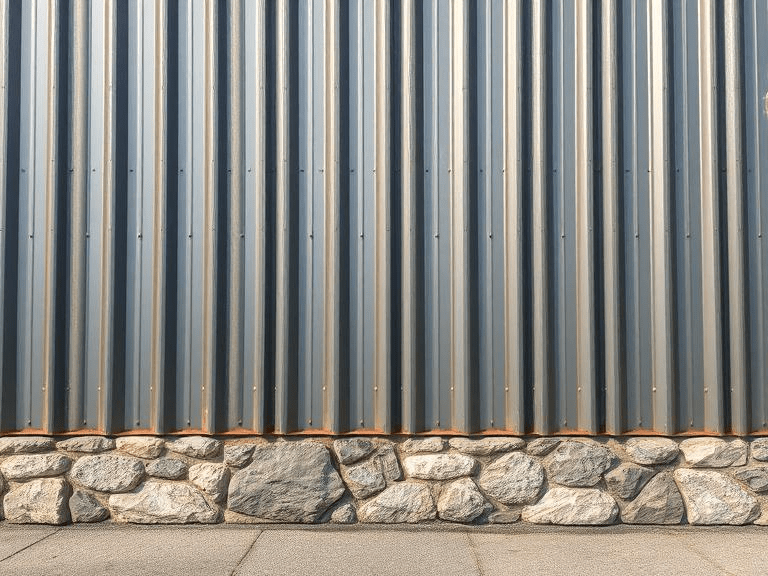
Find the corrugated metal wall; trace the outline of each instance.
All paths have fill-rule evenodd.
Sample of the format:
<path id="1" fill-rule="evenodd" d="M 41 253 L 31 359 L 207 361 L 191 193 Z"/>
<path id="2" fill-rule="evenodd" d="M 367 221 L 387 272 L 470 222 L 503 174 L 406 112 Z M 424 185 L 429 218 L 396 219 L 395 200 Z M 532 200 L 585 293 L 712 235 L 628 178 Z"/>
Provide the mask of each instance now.
<path id="1" fill-rule="evenodd" d="M 189 2 L 181 0 L 0 0 L 0 289 L 0 430 L 60 431 L 347 432 L 501 431 L 510 433 L 757 432 L 768 430 L 768 250 L 763 239 L 768 195 L 768 0 L 452 0 L 242 0 Z"/>

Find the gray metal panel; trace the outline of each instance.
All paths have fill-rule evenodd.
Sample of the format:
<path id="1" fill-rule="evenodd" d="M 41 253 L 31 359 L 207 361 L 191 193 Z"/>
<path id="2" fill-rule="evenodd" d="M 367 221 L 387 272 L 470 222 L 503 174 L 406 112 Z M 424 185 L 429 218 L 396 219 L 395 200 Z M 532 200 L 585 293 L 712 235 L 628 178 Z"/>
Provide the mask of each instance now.
<path id="1" fill-rule="evenodd" d="M 768 251 L 763 248 L 768 181 L 768 10 L 766 0 L 540 0 L 300 0 L 156 1 L 0 0 L 0 430 L 68 431 L 342 432 L 663 433 L 753 433 L 768 430 Z"/>

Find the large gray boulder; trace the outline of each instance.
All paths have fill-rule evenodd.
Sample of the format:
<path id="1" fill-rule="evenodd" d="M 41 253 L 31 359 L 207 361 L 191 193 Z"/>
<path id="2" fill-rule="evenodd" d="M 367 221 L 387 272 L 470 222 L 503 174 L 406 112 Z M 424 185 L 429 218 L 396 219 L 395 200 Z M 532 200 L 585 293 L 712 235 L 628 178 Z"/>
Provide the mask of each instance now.
<path id="1" fill-rule="evenodd" d="M 333 441 L 333 450 L 341 464 L 348 465 L 355 463 L 371 454 L 375 448 L 372 441 L 366 438 L 342 438 Z"/>
<path id="2" fill-rule="evenodd" d="M 9 491 L 4 498 L 4 508 L 6 520 L 11 523 L 28 523 L 60 525 L 69 522 L 69 509 L 67 504 L 70 488 L 63 478 L 40 478 L 17 486 Z"/>
<path id="3" fill-rule="evenodd" d="M 721 472 L 685 469 L 677 469 L 674 473 L 674 477 L 681 491 L 685 504 L 689 523 L 699 525 L 741 525 L 749 523 L 756 519 L 760 513 L 760 507 L 758 501 L 734 480 Z"/>
<path id="4" fill-rule="evenodd" d="M 751 490 L 760 493 L 768 491 L 768 467 L 764 466 L 740 469 L 733 473 L 733 476 L 737 479 L 747 484 Z"/>
<path id="5" fill-rule="evenodd" d="M 72 521 L 76 523 L 89 523 L 100 522 L 109 518 L 109 511 L 101 505 L 97 499 L 92 495 L 83 491 L 75 490 L 69 500 L 69 505 Z"/>
<path id="6" fill-rule="evenodd" d="M 417 453 L 434 453 L 441 452 L 445 446 L 445 441 L 439 437 L 428 437 L 424 438 L 411 438 L 400 444 L 400 452 L 410 454 Z"/>
<path id="7" fill-rule="evenodd" d="M 555 487 L 547 492 L 543 498 L 535 505 L 525 506 L 522 511 L 522 520 L 538 524 L 577 525 L 606 525 L 614 522 L 618 514 L 618 505 L 610 495 L 598 489 Z"/>
<path id="8" fill-rule="evenodd" d="M 679 524 L 682 520 L 685 510 L 682 497 L 670 473 L 662 472 L 651 479 L 636 498 L 626 506 L 622 512 L 622 521 L 628 524 L 646 524 L 669 525 Z"/>
<path id="9" fill-rule="evenodd" d="M 677 443 L 670 439 L 664 438 L 636 437 L 627 440 L 624 447 L 630 459 L 634 462 L 641 465 L 650 465 L 663 464 L 671 462 L 676 458 L 679 452 L 679 448 Z"/>
<path id="10" fill-rule="evenodd" d="M 15 455 L 8 458 L 0 464 L 0 471 L 7 480 L 18 481 L 23 481 L 39 477 L 48 477 L 57 476 L 64 473 L 70 468 L 71 460 L 67 457 L 63 455 L 55 453 L 49 453 L 47 454 Z"/>
<path id="11" fill-rule="evenodd" d="M 109 450 L 114 449 L 116 440 L 102 436 L 81 436 L 79 437 L 74 437 L 63 440 L 56 443 L 56 447 L 61 450 L 69 452 L 88 453 L 98 453 Z"/>
<path id="12" fill-rule="evenodd" d="M 487 456 L 493 454 L 508 452 L 521 449 L 525 446 L 525 442 L 522 438 L 508 437 L 490 437 L 474 439 L 459 437 L 449 439 L 449 446 L 454 449 L 462 453 L 477 456 Z"/>
<path id="13" fill-rule="evenodd" d="M 342 466 L 341 473 L 345 483 L 355 498 L 360 499 L 367 498 L 383 490 L 386 486 L 386 481 L 382 472 L 381 467 L 378 461 L 372 459 L 361 463 L 348 466 Z"/>
<path id="14" fill-rule="evenodd" d="M 760 438 L 755 440 L 751 444 L 751 454 L 754 459 L 760 461 L 768 461 L 768 438 Z"/>
<path id="15" fill-rule="evenodd" d="M 145 470 L 142 461 L 132 457 L 110 454 L 101 454 L 92 456 L 84 456 L 75 462 L 70 473 L 71 478 L 84 487 L 103 492 L 117 493 L 130 491 L 140 483 L 144 475 Z"/>
<path id="16" fill-rule="evenodd" d="M 518 452 L 514 452 L 501 457 L 484 467 L 478 479 L 480 487 L 492 498 L 504 504 L 525 504 L 535 501 L 540 491 L 544 481 L 544 471 L 539 461 L 532 457 Z"/>
<path id="17" fill-rule="evenodd" d="M 610 468 L 613 460 L 613 455 L 610 450 L 594 442 L 588 441 L 571 440 L 562 443 L 549 455 L 544 460 L 548 480 L 555 483 L 571 487 L 592 487 L 600 481 L 602 474 Z"/>
<path id="18" fill-rule="evenodd" d="M 609 489 L 615 493 L 620 498 L 626 500 L 634 498 L 651 478 L 655 474 L 654 470 L 633 464 L 629 463 L 623 463 L 616 468 L 605 474 L 606 483 Z"/>
<path id="19" fill-rule="evenodd" d="M 387 443 L 379 447 L 371 458 L 377 461 L 381 469 L 385 479 L 388 483 L 398 481 L 402 479 L 402 472 L 397 455 L 394 448 L 391 444 Z"/>
<path id="20" fill-rule="evenodd" d="M 190 436 L 186 437 L 182 437 L 166 443 L 166 447 L 171 451 L 194 458 L 202 459 L 206 459 L 214 457 L 218 455 L 221 449 L 221 441 L 212 438 L 201 436 Z"/>
<path id="21" fill-rule="evenodd" d="M 225 464 L 211 463 L 200 463 L 194 465 L 189 468 L 188 475 L 190 482 L 217 502 L 221 502 L 226 495 L 230 476 L 229 468 Z"/>
<path id="22" fill-rule="evenodd" d="M 470 475 L 478 464 L 474 458 L 461 454 L 420 454 L 403 458 L 403 466 L 407 475 L 413 478 L 428 480 L 448 480 Z"/>
<path id="23" fill-rule="evenodd" d="M 109 505 L 114 521 L 147 524 L 216 523 L 220 517 L 219 510 L 205 499 L 202 492 L 189 484 L 177 483 L 166 483 L 150 480 L 145 483 L 137 490 L 131 493 L 117 494 L 109 496 Z"/>
<path id="24" fill-rule="evenodd" d="M 162 457 L 147 464 L 146 469 L 147 474 L 154 477 L 174 480 L 183 478 L 187 472 L 187 465 L 183 461 L 173 458 Z"/>
<path id="25" fill-rule="evenodd" d="M 0 438 L 0 455 L 30 453 L 37 453 L 49 451 L 55 449 L 55 443 L 53 439 L 49 437 L 39 436 L 10 436 Z"/>
<path id="26" fill-rule="evenodd" d="M 469 523 L 485 512 L 492 508 L 478 489 L 476 484 L 469 478 L 461 478 L 450 483 L 443 488 L 437 503 L 438 516 L 442 519 L 456 522 Z"/>
<path id="27" fill-rule="evenodd" d="M 374 523 L 414 523 L 426 520 L 436 519 L 437 510 L 429 486 L 423 483 L 411 482 L 406 482 L 395 483 L 378 495 L 365 503 L 358 510 L 358 518 L 361 522 Z"/>
<path id="28" fill-rule="evenodd" d="M 680 447 L 688 466 L 700 468 L 722 468 L 730 466 L 742 466 L 746 464 L 747 452 L 747 443 L 740 439 L 728 441 L 718 438 L 692 438 L 681 441 Z"/>
<path id="29" fill-rule="evenodd" d="M 134 456 L 142 458 L 151 459 L 157 458 L 161 455 L 165 445 L 164 439 L 150 436 L 128 436 L 117 439 L 117 448 L 122 451 Z"/>

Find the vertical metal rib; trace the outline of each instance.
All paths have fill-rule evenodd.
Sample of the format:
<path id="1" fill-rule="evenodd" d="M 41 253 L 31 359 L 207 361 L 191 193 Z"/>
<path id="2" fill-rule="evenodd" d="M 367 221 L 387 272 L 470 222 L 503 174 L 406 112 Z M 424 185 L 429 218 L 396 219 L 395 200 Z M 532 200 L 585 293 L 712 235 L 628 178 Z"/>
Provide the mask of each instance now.
<path id="1" fill-rule="evenodd" d="M 326 0 L 325 23 L 326 27 L 325 80 L 325 180 L 326 184 L 325 197 L 325 332 L 324 336 L 325 358 L 323 389 L 325 393 L 323 399 L 324 428 L 333 433 L 339 433 L 340 419 L 339 367 L 340 357 L 340 277 L 341 273 L 340 250 L 340 218 L 341 214 L 340 183 L 340 95 L 339 91 L 340 71 L 339 0 Z"/>
<path id="2" fill-rule="evenodd" d="M 505 371 L 506 429 L 517 434 L 525 433 L 525 369 L 523 297 L 524 293 L 523 246 L 522 228 L 523 224 L 523 194 L 521 162 L 521 103 L 522 65 L 525 50 L 521 40 L 521 4 L 517 2 L 505 2 L 504 7 L 504 174 L 504 262 L 505 266 L 504 283 Z"/>
<path id="3" fill-rule="evenodd" d="M 747 362 L 747 325 L 746 312 L 747 288 L 744 281 L 745 277 L 744 208 L 743 167 L 744 150 L 742 144 L 743 127 L 741 61 L 741 3 L 737 0 L 726 0 L 724 12 L 725 44 L 725 105 L 728 245 L 729 289 L 730 377 L 732 416 L 732 432 L 736 434 L 746 434 L 750 431 L 748 377 L 749 369 Z"/>
<path id="4" fill-rule="evenodd" d="M 374 252 L 375 256 L 375 342 L 374 393 L 376 429 L 386 433 L 390 432 L 391 424 L 391 313 L 390 306 L 391 282 L 391 210 L 390 205 L 391 183 L 391 140 L 390 129 L 391 97 L 390 54 L 390 5 L 386 0 L 377 0 L 376 20 L 375 80 L 376 84 L 376 139 L 375 230 Z"/>
<path id="5" fill-rule="evenodd" d="M 668 91 L 668 0 L 659 0 L 648 3 L 649 17 L 649 76 L 650 124 L 649 153 L 651 164 L 650 198 L 651 226 L 651 258 L 652 360 L 654 405 L 653 428 L 658 432 L 669 434 L 675 432 L 673 397 L 675 388 L 674 369 L 674 321 L 672 303 L 674 299 L 671 263 L 672 255 L 671 217 L 670 148 L 671 143 L 668 131 L 671 127 Z"/>
<path id="6" fill-rule="evenodd" d="M 229 429 L 242 427 L 243 409 L 243 312 L 244 240 L 243 199 L 244 176 L 243 163 L 244 139 L 243 130 L 243 37 L 242 30 L 244 14 L 241 0 L 230 0 L 229 7 L 229 153 L 229 237 L 230 241 L 229 262 L 229 303 L 228 368 L 227 372 L 228 384 L 228 425 Z"/>
<path id="7" fill-rule="evenodd" d="M 533 351 L 535 432 L 546 435 L 551 432 L 550 405 L 551 368 L 549 337 L 549 311 L 548 214 L 547 163 L 547 87 L 546 83 L 547 65 L 546 23 L 547 3 L 543 0 L 534 0 L 532 7 L 532 153 L 533 271 Z"/>
<path id="8" fill-rule="evenodd" d="M 8 122 L 9 93 L 8 89 L 9 39 L 9 0 L 0 0 L 0 407 L 8 401 L 5 392 L 6 383 L 11 384 L 6 376 L 5 355 L 5 300 L 6 290 L 8 290 L 7 279 L 5 274 L 7 222 L 7 204 L 9 187 L 7 182 Z M 6 412 L 0 409 L 0 431 L 9 428 L 2 415 Z"/>

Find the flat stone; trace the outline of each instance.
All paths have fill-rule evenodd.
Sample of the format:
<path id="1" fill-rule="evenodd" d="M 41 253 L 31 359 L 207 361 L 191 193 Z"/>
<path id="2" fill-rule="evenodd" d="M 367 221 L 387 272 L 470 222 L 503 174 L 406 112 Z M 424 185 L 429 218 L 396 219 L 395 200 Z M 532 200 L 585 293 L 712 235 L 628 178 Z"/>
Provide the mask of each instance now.
<path id="1" fill-rule="evenodd" d="M 684 469 L 678 469 L 674 471 L 674 476 L 684 499 L 689 523 L 697 525 L 716 525 L 720 524 L 741 525 L 749 523 L 758 517 L 760 513 L 760 507 L 758 501 L 734 480 L 721 472 Z"/>
<path id="2" fill-rule="evenodd" d="M 375 460 L 369 460 L 359 464 L 348 466 L 342 466 L 341 471 L 342 478 L 354 497 L 358 499 L 364 499 L 376 494 L 386 487 L 386 482 L 379 463 Z"/>
<path id="3" fill-rule="evenodd" d="M 182 437 L 166 443 L 166 447 L 171 451 L 195 458 L 204 459 L 215 457 L 219 454 L 221 447 L 221 442 L 212 438 L 200 436 L 190 436 L 188 437 Z"/>
<path id="4" fill-rule="evenodd" d="M 607 486 L 611 491 L 615 492 L 618 497 L 622 499 L 627 500 L 634 498 L 651 478 L 655 475 L 655 471 L 651 469 L 629 463 L 623 463 L 613 470 L 605 474 L 605 478 Z"/>
<path id="5" fill-rule="evenodd" d="M 165 443 L 163 439 L 149 436 L 129 436 L 117 438 L 117 448 L 122 451 L 134 456 L 147 459 L 153 459 L 159 457 L 162 453 Z"/>
<path id="6" fill-rule="evenodd" d="M 99 501 L 92 495 L 86 492 L 79 490 L 75 490 L 69 500 L 69 506 L 72 522 L 79 523 L 89 523 L 100 522 L 109 518 L 109 511 L 99 503 Z"/>
<path id="7" fill-rule="evenodd" d="M 11 436 L 0 438 L 0 455 L 30 453 L 37 453 L 49 451 L 55 449 L 55 443 L 53 439 L 49 437 L 39 436 Z"/>
<path id="8" fill-rule="evenodd" d="M 637 498 L 628 504 L 621 513 L 622 521 L 628 524 L 643 524 L 670 525 L 681 524 L 685 511 L 683 500 L 671 474 L 666 472 L 662 472 L 653 477 L 642 490 Z"/>
<path id="9" fill-rule="evenodd" d="M 221 502 L 227 494 L 227 490 L 230 478 L 230 473 L 229 469 L 225 464 L 207 463 L 194 464 L 189 468 L 188 475 L 190 482 L 205 493 L 212 497 L 214 501 Z"/>
<path id="10" fill-rule="evenodd" d="M 231 467 L 242 468 L 250 462 L 256 444 L 238 444 L 236 445 L 226 445 L 224 448 L 224 463 Z"/>
<path id="11" fill-rule="evenodd" d="M 339 462 L 346 465 L 354 463 L 366 457 L 372 453 L 374 449 L 374 444 L 370 439 L 362 438 L 341 438 L 333 441 L 333 449 Z"/>
<path id="12" fill-rule="evenodd" d="M 184 477 L 187 472 L 187 466 L 183 461 L 172 458 L 160 458 L 151 462 L 146 465 L 146 471 L 148 475 L 159 478 L 175 480 Z"/>
<path id="13" fill-rule="evenodd" d="M 474 481 L 469 478 L 461 478 L 450 483 L 443 488 L 437 503 L 438 516 L 442 519 L 455 522 L 469 523 L 491 508 L 489 504 L 478 489 Z"/>
<path id="14" fill-rule="evenodd" d="M 508 452 L 521 449 L 525 446 L 525 441 L 519 438 L 509 437 L 491 437 L 476 439 L 458 437 L 449 439 L 449 446 L 465 454 L 476 456 L 487 456 L 493 454 Z"/>
<path id="15" fill-rule="evenodd" d="M 398 481 L 402 479 L 402 472 L 397 455 L 394 448 L 391 444 L 388 443 L 378 447 L 373 457 L 379 464 L 385 479 L 388 483 Z"/>
<path id="16" fill-rule="evenodd" d="M 548 491 L 538 504 L 523 507 L 521 516 L 524 521 L 539 524 L 576 525 L 608 525 L 614 522 L 618 514 L 619 508 L 614 499 L 608 494 L 598 489 L 588 488 L 578 488 L 556 487 Z"/>
<path id="17" fill-rule="evenodd" d="M 751 454 L 754 459 L 760 461 L 768 461 L 768 438 L 760 438 L 752 441 L 751 446 Z"/>
<path id="18" fill-rule="evenodd" d="M 425 454 L 421 455 L 407 456 L 403 461 L 403 466 L 407 475 L 413 478 L 428 480 L 446 480 L 471 475 L 477 463 L 475 459 L 461 454 Z"/>
<path id="19" fill-rule="evenodd" d="M 559 438 L 543 437 L 529 441 L 526 447 L 526 452 L 531 455 L 538 456 L 544 456 L 548 454 L 563 441 Z"/>
<path id="20" fill-rule="evenodd" d="M 331 515 L 330 522 L 336 524 L 353 524 L 357 521 L 357 517 L 354 505 L 348 503 L 342 505 L 335 509 Z"/>
<path id="21" fill-rule="evenodd" d="M 739 439 L 728 442 L 719 438 L 693 438 L 684 440 L 679 444 L 687 465 L 699 468 L 721 468 L 731 466 L 742 466 L 746 464 L 747 452 L 747 443 Z"/>
<path id="22" fill-rule="evenodd" d="M 440 437 L 427 437 L 425 438 L 411 438 L 400 444 L 400 448 L 401 452 L 410 454 L 417 453 L 435 453 L 443 451 L 446 442 Z"/>
<path id="23" fill-rule="evenodd" d="M 56 447 L 60 450 L 71 452 L 88 453 L 99 453 L 105 451 L 115 449 L 115 440 L 102 436 L 82 436 L 80 437 L 74 437 L 63 440 L 56 443 Z"/>
<path id="24" fill-rule="evenodd" d="M 315 521 L 345 493 L 344 484 L 332 464 L 329 452 L 323 445 L 303 440 L 302 442 L 281 442 L 255 447 L 252 464 L 233 475 L 229 488 L 228 505 L 231 510 L 256 517 L 284 522 L 297 522 L 310 523 Z"/>
<path id="25" fill-rule="evenodd" d="M 630 459 L 637 464 L 646 465 L 664 464 L 672 462 L 677 456 L 679 452 L 679 448 L 677 443 L 670 439 L 664 438 L 655 438 L 635 437 L 627 440 L 624 447 Z"/>
<path id="26" fill-rule="evenodd" d="M 768 491 L 768 467 L 762 467 L 748 468 L 739 470 L 733 473 L 733 476 L 737 479 L 747 484 L 751 490 L 760 493 Z"/>
<path id="27" fill-rule="evenodd" d="M 9 491 L 4 498 L 4 508 L 6 520 L 11 523 L 27 523 L 60 525 L 69 522 L 69 510 L 67 503 L 70 489 L 66 481 L 61 478 L 40 478 L 17 486 Z"/>
<path id="28" fill-rule="evenodd" d="M 607 471 L 611 465 L 613 456 L 610 450 L 596 443 L 572 440 L 561 443 L 544 461 L 548 479 L 552 482 L 571 487 L 591 487 L 598 483 L 603 473 Z"/>
<path id="29" fill-rule="evenodd" d="M 503 456 L 485 466 L 480 475 L 478 481 L 481 488 L 493 499 L 504 504 L 524 504 L 534 502 L 538 496 L 544 481 L 544 469 L 537 459 L 523 453 L 512 453 Z"/>
<path id="30" fill-rule="evenodd" d="M 114 521 L 146 524 L 216 523 L 219 519 L 219 510 L 205 499 L 202 492 L 189 484 L 179 483 L 167 483 L 150 480 L 145 483 L 135 492 L 111 495 L 108 502 Z"/>
<path id="31" fill-rule="evenodd" d="M 0 464 L 0 471 L 7 480 L 22 481 L 40 477 L 48 477 L 57 476 L 64 473 L 70 468 L 71 460 L 67 457 L 63 455 L 55 453 L 48 454 L 16 455 L 8 458 Z"/>
<path id="32" fill-rule="evenodd" d="M 488 522 L 491 524 L 511 524 L 516 522 L 520 519 L 521 511 L 507 510 L 499 510 L 491 513 L 488 517 Z"/>
<path id="33" fill-rule="evenodd" d="M 358 511 L 358 517 L 361 522 L 372 523 L 414 523 L 427 520 L 432 520 L 436 518 L 437 510 L 429 486 L 423 483 L 411 482 L 406 481 L 393 484 L 381 493 L 361 506 Z"/>
<path id="34" fill-rule="evenodd" d="M 138 485 L 144 476 L 144 464 L 139 460 L 132 457 L 108 454 L 85 456 L 77 460 L 73 466 L 70 474 L 71 478 L 83 486 L 97 491 L 114 493 L 130 491 Z"/>

